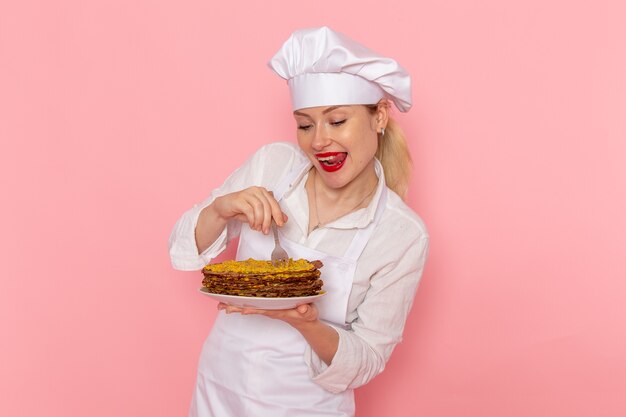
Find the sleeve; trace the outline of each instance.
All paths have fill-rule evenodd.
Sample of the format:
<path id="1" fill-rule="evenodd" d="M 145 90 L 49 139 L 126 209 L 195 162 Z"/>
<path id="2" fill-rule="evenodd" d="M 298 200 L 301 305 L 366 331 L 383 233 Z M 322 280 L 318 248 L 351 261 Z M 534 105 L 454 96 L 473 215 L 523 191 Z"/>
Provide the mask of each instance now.
<path id="1" fill-rule="evenodd" d="M 326 365 L 309 347 L 305 355 L 305 360 L 309 366 L 310 374 L 314 382 L 331 392 L 336 393 L 362 386 L 382 372 L 394 348 L 401 340 L 405 323 L 413 302 L 415 293 L 421 278 L 428 252 L 429 240 L 428 235 L 424 235 L 412 243 L 398 259 L 377 272 L 371 279 L 371 285 L 361 305 L 357 308 L 358 318 L 353 324 L 350 330 L 334 327 L 339 335 L 338 349 L 330 365 Z"/>
<path id="2" fill-rule="evenodd" d="M 294 158 L 293 148 L 281 143 L 277 143 L 264 146 L 239 168 L 231 174 L 221 186 L 213 191 L 207 199 L 188 210 L 177 221 L 169 237 L 169 252 L 172 265 L 177 270 L 197 270 L 202 268 L 223 251 L 230 240 L 239 235 L 241 228 L 241 223 L 237 221 L 231 221 L 215 242 L 202 253 L 198 253 L 195 238 L 195 230 L 200 212 L 214 201 L 217 197 L 242 190 L 251 186 L 263 186 L 267 187 L 272 184 L 282 175 L 284 170 Z"/>

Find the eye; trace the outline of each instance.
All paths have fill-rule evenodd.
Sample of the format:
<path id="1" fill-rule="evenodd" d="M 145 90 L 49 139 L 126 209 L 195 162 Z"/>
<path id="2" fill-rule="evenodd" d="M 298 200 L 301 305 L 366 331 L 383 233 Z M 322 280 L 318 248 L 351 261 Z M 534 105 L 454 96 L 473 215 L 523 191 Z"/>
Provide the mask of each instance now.
<path id="1" fill-rule="evenodd" d="M 313 126 L 309 124 L 310 125 L 298 125 L 298 129 L 305 131 L 307 131 Z"/>
<path id="2" fill-rule="evenodd" d="M 346 119 L 344 119 L 342 120 L 329 123 L 334 126 L 339 126 L 345 123 L 346 121 Z"/>

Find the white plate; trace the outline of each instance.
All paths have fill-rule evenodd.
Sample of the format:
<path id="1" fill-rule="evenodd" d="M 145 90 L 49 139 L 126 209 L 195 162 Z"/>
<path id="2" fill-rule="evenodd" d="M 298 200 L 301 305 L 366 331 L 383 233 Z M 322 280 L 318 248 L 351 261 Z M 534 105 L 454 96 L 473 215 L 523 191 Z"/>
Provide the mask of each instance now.
<path id="1" fill-rule="evenodd" d="M 249 307 L 269 310 L 288 309 L 297 307 L 299 305 L 311 303 L 323 296 L 325 293 L 311 296 L 275 298 L 261 297 L 249 297 L 209 293 L 206 287 L 202 287 L 198 290 L 203 294 L 220 302 L 239 307 Z"/>

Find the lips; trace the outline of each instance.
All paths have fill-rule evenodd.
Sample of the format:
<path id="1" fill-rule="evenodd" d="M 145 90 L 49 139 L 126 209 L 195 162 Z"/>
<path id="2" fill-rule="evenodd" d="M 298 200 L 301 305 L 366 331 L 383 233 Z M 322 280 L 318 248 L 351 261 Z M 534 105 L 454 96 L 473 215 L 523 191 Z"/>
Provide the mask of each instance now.
<path id="1" fill-rule="evenodd" d="M 347 156 L 347 152 L 327 152 L 323 153 L 319 153 L 315 155 L 322 168 L 327 172 L 334 172 L 342 168 L 346 160 Z"/>

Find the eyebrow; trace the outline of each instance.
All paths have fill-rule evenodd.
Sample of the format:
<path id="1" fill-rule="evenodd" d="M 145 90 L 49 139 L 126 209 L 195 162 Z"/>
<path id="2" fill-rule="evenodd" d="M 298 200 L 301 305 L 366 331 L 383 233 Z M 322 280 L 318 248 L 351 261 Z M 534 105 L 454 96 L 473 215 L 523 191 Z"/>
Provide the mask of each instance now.
<path id="1" fill-rule="evenodd" d="M 335 110 L 342 107 L 345 107 L 345 105 L 337 105 L 335 106 L 331 106 L 322 111 L 322 114 L 326 114 Z M 293 112 L 295 113 L 293 114 L 311 118 L 310 117 L 308 114 L 303 113 L 299 111 L 295 111 Z"/>

